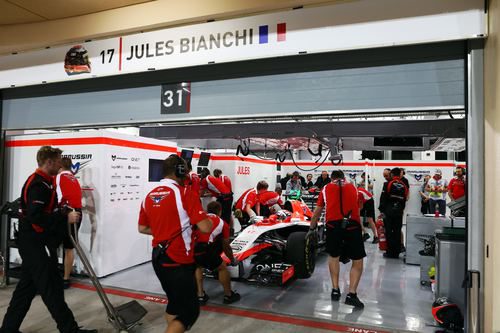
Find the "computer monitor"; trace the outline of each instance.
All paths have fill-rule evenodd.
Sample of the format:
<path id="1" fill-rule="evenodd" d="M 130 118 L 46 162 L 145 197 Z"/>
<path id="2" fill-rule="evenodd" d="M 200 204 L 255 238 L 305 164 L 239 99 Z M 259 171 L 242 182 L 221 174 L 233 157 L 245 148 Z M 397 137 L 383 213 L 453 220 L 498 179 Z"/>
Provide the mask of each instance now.
<path id="1" fill-rule="evenodd" d="M 211 154 L 210 153 L 202 152 L 201 151 L 200 157 L 198 163 L 198 167 L 208 167 L 209 162 Z"/>
<path id="2" fill-rule="evenodd" d="M 149 182 L 158 182 L 162 179 L 164 178 L 163 171 L 163 164 L 164 160 L 153 159 L 149 159 L 149 163 L 148 178 Z"/>
<path id="3" fill-rule="evenodd" d="M 182 158 L 187 162 L 185 163 L 190 163 L 192 159 L 194 151 L 193 150 L 189 150 L 183 149 L 181 152 L 181 158 Z"/>

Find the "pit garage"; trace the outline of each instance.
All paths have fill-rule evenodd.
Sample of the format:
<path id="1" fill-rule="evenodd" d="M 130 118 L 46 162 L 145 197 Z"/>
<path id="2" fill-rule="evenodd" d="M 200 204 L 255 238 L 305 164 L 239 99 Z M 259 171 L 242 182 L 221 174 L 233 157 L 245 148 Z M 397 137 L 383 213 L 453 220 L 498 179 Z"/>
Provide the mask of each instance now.
<path id="1" fill-rule="evenodd" d="M 378 244 L 372 244 L 373 232 L 365 245 L 367 256 L 358 292 L 366 307 L 361 312 L 330 300 L 331 285 L 327 265 L 327 255 L 319 248 L 315 250 L 315 269 L 310 277 L 269 283 L 265 280 L 251 281 L 234 276 L 233 286 L 242 296 L 240 301 L 229 306 L 221 306 L 222 290 L 216 280 L 207 278 L 204 286 L 211 298 L 205 310 L 226 313 L 238 313 L 257 319 L 267 316 L 278 321 L 300 321 L 299 326 L 351 332 L 434 332 L 437 328 L 431 312 L 433 300 L 441 296 L 450 297 L 468 319 L 468 289 L 460 288 L 464 274 L 477 264 L 478 240 L 470 237 L 473 230 L 481 230 L 472 223 L 481 213 L 469 204 L 467 217 L 453 217 L 449 206 L 442 217 L 422 215 L 420 194 L 425 176 L 440 170 L 444 179 L 451 180 L 457 166 L 466 168 L 468 181 L 476 180 L 472 170 L 480 167 L 481 142 L 477 142 L 477 125 L 481 118 L 481 108 L 476 98 L 481 92 L 481 40 L 463 40 L 343 51 L 325 52 L 201 65 L 114 76 L 5 89 L 2 93 L 2 123 L 4 148 L 3 201 L 15 201 L 25 179 L 36 166 L 33 156 L 41 145 L 59 146 L 73 161 L 73 168 L 82 186 L 84 218 L 79 238 L 101 282 L 109 292 L 159 303 L 166 302 L 150 263 L 150 238 L 137 233 L 137 219 L 142 198 L 159 182 L 159 165 L 169 154 L 176 153 L 191 161 L 194 171 L 219 169 L 231 179 L 235 201 L 246 190 L 265 179 L 273 190 L 288 173 L 312 174 L 313 182 L 325 171 L 343 170 L 349 181 L 359 186 L 363 172 L 373 185 L 373 194 L 377 206 L 384 181 L 382 174 L 385 168 L 403 167 L 410 185 L 410 193 L 403 230 L 406 251 L 397 261 L 384 258 Z M 15 283 L 20 257 L 9 241 L 11 226 L 4 215 L 2 253 L 6 254 L 8 283 Z M 76 260 L 73 288 L 89 289 L 90 283 L 81 262 Z M 420 254 L 431 238 L 441 244 L 441 251 L 422 259 Z M 340 288 L 346 291 L 350 264 L 341 267 Z M 307 192 L 300 199 L 312 209 L 315 204 L 315 195 Z M 444 228 L 455 237 L 435 238 L 435 232 Z M 433 266 L 442 280 L 436 284 L 436 274 L 429 274 Z M 235 236 L 244 231 L 236 221 Z M 467 198 L 480 190 L 468 188 Z"/>

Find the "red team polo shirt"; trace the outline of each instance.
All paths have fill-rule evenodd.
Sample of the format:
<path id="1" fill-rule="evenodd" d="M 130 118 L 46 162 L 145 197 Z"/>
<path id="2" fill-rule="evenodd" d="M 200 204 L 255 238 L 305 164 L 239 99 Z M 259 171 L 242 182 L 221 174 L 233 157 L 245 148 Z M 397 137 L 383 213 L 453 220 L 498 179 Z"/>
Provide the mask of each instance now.
<path id="1" fill-rule="evenodd" d="M 279 194 L 273 191 L 268 191 L 261 193 L 258 195 L 259 201 L 262 205 L 268 206 L 272 206 L 276 204 L 281 205 L 279 206 L 283 205 L 283 203 Z"/>
<path id="2" fill-rule="evenodd" d="M 235 208 L 236 209 L 244 210 L 247 204 L 250 204 L 251 208 L 252 207 L 256 205 L 258 201 L 257 190 L 254 188 L 245 191 L 241 196 L 236 203 Z"/>
<path id="3" fill-rule="evenodd" d="M 150 227 L 152 232 L 153 238 L 152 243 L 153 247 L 164 241 L 171 241 L 170 245 L 167 250 L 167 254 L 171 259 L 180 264 L 190 264 L 194 262 L 193 253 L 194 244 L 191 225 L 194 225 L 207 218 L 206 214 L 203 210 L 198 196 L 190 190 L 186 190 L 173 180 L 169 179 L 161 179 L 161 185 L 152 190 L 146 197 L 142 203 L 139 218 L 139 225 Z M 182 235 L 178 234 L 183 230 Z"/>
<path id="4" fill-rule="evenodd" d="M 212 221 L 212 230 L 208 233 L 202 233 L 198 230 L 196 230 L 196 243 L 211 243 L 215 241 L 218 236 L 222 234 L 223 239 L 227 239 L 230 237 L 230 233 L 229 224 L 225 223 L 220 217 L 214 214 L 207 214 L 208 218 Z"/>
<path id="5" fill-rule="evenodd" d="M 337 181 L 332 181 L 332 182 L 324 186 L 320 193 L 317 202 L 317 206 L 326 207 L 325 212 L 325 221 L 329 222 L 342 220 L 344 216 L 342 214 L 340 208 L 339 186 L 337 185 Z M 342 199 L 343 213 L 347 215 L 350 211 L 350 218 L 360 224 L 359 202 L 358 191 L 354 185 L 343 180 L 341 181 L 342 187 Z"/>
<path id="6" fill-rule="evenodd" d="M 210 175 L 202 179 L 200 184 L 202 190 L 207 190 L 215 197 L 222 195 L 231 193 L 231 191 L 220 179 Z"/>
<path id="7" fill-rule="evenodd" d="M 60 205 L 67 205 L 75 209 L 82 209 L 82 191 L 79 183 L 75 176 L 69 171 L 63 171 L 56 176 L 56 180 L 57 192 L 58 198 Z"/>
<path id="8" fill-rule="evenodd" d="M 200 179 L 197 173 L 193 171 L 189 173 L 188 177 L 186 177 L 185 182 L 185 186 L 195 193 L 197 193 L 199 196 L 200 190 Z"/>
<path id="9" fill-rule="evenodd" d="M 219 178 L 223 183 L 229 190 L 231 193 L 232 191 L 232 185 L 231 181 L 229 177 L 225 175 L 221 175 Z"/>
<path id="10" fill-rule="evenodd" d="M 360 201 L 363 205 L 368 201 L 372 199 L 373 199 L 373 195 L 367 190 L 363 187 L 358 187 L 358 197 Z"/>
<path id="11" fill-rule="evenodd" d="M 448 187 L 449 190 L 451 190 L 451 195 L 454 200 L 458 199 L 464 196 L 465 194 L 465 178 L 459 179 L 458 177 L 454 177 L 454 178 L 450 180 Z"/>

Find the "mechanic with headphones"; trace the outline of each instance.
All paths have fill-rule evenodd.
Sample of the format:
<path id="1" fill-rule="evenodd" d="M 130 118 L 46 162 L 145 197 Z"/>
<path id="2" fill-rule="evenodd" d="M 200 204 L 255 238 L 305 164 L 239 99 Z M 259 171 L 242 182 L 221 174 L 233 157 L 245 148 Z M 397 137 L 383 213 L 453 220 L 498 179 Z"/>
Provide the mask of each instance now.
<path id="1" fill-rule="evenodd" d="M 357 296 L 357 289 L 363 270 L 363 259 L 366 255 L 364 244 L 362 237 L 358 192 L 355 186 L 345 180 L 344 173 L 340 170 L 334 170 L 331 175 L 331 183 L 326 184 L 322 189 L 318 198 L 317 205 L 311 220 L 310 229 L 310 233 L 315 232 L 319 218 L 324 207 L 325 210 L 326 232 L 326 251 L 329 255 L 328 262 L 332 283 L 331 299 L 338 302 L 342 294 L 339 288 L 340 256 L 345 256 L 352 260 L 352 265 L 350 273 L 349 290 L 345 300 L 345 304 L 353 306 L 356 308 L 364 308 L 364 305 Z"/>
<path id="2" fill-rule="evenodd" d="M 194 236 L 193 229 L 196 228 L 203 233 L 211 232 L 212 223 L 202 208 L 198 195 L 191 190 L 183 187 L 184 181 L 188 173 L 186 162 L 176 154 L 171 154 L 163 163 L 163 171 L 164 177 L 161 181 L 160 185 L 147 194 L 141 206 L 138 224 L 138 232 L 153 236 L 152 264 L 156 274 L 169 301 L 166 309 L 167 333 L 182 333 L 191 328 L 198 318 L 200 310 L 196 292 L 194 254 Z"/>

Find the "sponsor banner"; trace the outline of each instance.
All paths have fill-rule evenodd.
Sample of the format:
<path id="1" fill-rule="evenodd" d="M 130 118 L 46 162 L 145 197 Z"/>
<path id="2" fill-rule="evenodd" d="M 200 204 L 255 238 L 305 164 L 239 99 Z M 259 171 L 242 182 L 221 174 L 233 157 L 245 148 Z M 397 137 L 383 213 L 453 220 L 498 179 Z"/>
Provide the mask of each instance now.
<path id="1" fill-rule="evenodd" d="M 436 1 L 421 0 L 417 9 L 411 0 L 362 0 L 353 2 L 343 2 L 325 6 L 289 11 L 160 30 L 82 43 L 78 43 L 0 57 L 0 88 L 47 83 L 173 68 L 291 55 L 433 42 L 479 38 L 486 35 L 484 2 L 480 0 L 463 1 L 447 0 Z"/>

